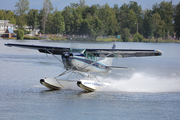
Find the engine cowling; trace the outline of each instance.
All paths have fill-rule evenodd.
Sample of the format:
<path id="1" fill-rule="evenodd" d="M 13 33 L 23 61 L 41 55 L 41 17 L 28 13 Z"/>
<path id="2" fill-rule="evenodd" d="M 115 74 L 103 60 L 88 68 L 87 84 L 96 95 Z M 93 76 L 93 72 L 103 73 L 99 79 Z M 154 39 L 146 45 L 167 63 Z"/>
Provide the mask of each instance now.
<path id="1" fill-rule="evenodd" d="M 64 66 L 64 68 L 67 69 L 67 70 L 72 68 L 72 64 L 71 61 L 72 61 L 71 57 L 73 57 L 73 53 L 67 52 L 66 52 L 62 55 L 62 59 Z"/>
<path id="2" fill-rule="evenodd" d="M 79 57 L 79 56 L 83 57 L 81 56 L 85 57 L 84 54 L 78 53 L 72 52 L 74 53 L 70 52 L 66 52 L 62 55 L 62 59 L 64 66 L 64 68 L 68 70 L 71 69 L 77 70 L 78 69 L 78 65 L 77 64 L 73 64 L 74 62 L 73 63 L 74 57 Z"/>

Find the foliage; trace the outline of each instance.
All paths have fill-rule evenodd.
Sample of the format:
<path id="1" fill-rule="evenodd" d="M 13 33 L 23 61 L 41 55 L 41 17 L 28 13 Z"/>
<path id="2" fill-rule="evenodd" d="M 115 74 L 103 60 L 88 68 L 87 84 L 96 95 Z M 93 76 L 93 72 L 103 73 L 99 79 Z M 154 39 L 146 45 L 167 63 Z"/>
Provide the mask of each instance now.
<path id="1" fill-rule="evenodd" d="M 145 11 L 144 12 L 144 17 L 142 25 L 143 27 L 143 36 L 146 38 L 152 38 L 153 36 L 154 27 L 153 24 L 152 11 L 151 10 L 147 10 Z"/>
<path id="2" fill-rule="evenodd" d="M 43 34 L 47 34 L 49 34 L 47 33 L 52 34 L 54 30 L 53 25 L 53 18 L 54 14 L 49 13 L 47 19 L 45 27 L 45 33 L 44 32 L 44 28 L 43 30 Z"/>
<path id="3" fill-rule="evenodd" d="M 89 35 L 94 38 L 95 38 L 95 41 L 97 37 L 101 35 L 103 35 L 104 31 L 103 28 L 103 24 L 99 18 L 93 18 L 95 19 L 91 18 L 93 19 L 89 20 L 89 27 L 88 25 Z"/>
<path id="4" fill-rule="evenodd" d="M 16 23 L 21 30 L 26 23 L 26 13 L 29 9 L 29 4 L 28 0 L 19 0 L 19 2 L 16 2 L 16 6 L 15 4 L 16 9 L 15 12 L 17 16 L 17 23 Z"/>
<path id="5" fill-rule="evenodd" d="M 133 9 L 130 9 L 127 15 L 127 26 L 130 30 L 130 33 L 133 34 L 137 32 L 136 29 L 136 25 L 137 23 L 138 25 L 137 20 L 134 10 L 133 12 Z"/>
<path id="6" fill-rule="evenodd" d="M 32 30 L 36 29 L 39 24 L 38 17 L 38 10 L 36 9 L 30 9 L 29 13 L 28 11 L 27 21 L 27 25 L 30 26 L 31 26 Z"/>
<path id="7" fill-rule="evenodd" d="M 72 9 L 72 13 L 74 17 L 73 22 L 74 23 L 72 27 L 73 31 L 73 33 L 78 34 L 79 34 L 80 26 L 81 28 L 82 16 L 82 10 L 81 12 L 82 8 L 80 7 L 75 8 L 77 9 Z"/>
<path id="8" fill-rule="evenodd" d="M 73 22 L 74 24 L 73 19 L 74 21 L 74 16 L 72 14 L 72 8 L 70 6 L 66 6 L 62 12 L 62 16 L 63 16 L 65 24 L 65 33 L 68 34 L 72 34 L 73 32 L 73 27 L 72 29 L 73 26 Z"/>
<path id="9" fill-rule="evenodd" d="M 9 10 L 0 10 L 0 20 L 10 20 L 10 23 L 15 24 L 16 24 L 16 21 L 14 12 Z"/>
<path id="10" fill-rule="evenodd" d="M 124 3 L 121 7 L 116 4 L 111 8 L 107 3 L 103 5 L 95 4 L 90 6 L 86 5 L 85 0 L 82 0 L 78 3 L 70 3 L 70 5 L 65 7 L 62 11 L 58 11 L 57 8 L 52 12 L 53 8 L 51 0 L 44 0 L 43 4 L 43 8 L 41 10 L 33 9 L 29 9 L 29 0 L 19 0 L 15 6 L 16 8 L 14 12 L 9 10 L 0 10 L 0 20 L 10 20 L 10 23 L 18 25 L 20 29 L 23 29 L 25 35 L 29 31 L 25 31 L 23 27 L 27 25 L 31 27 L 33 31 L 38 28 L 41 29 L 39 33 L 48 34 L 63 34 L 80 36 L 83 35 L 88 36 L 88 39 L 99 39 L 98 36 L 109 35 L 117 35 L 121 34 L 123 41 L 133 41 L 133 39 L 129 39 L 129 36 L 135 36 L 135 41 L 140 41 L 142 40 L 136 39 L 137 31 L 147 39 L 153 39 L 150 41 L 155 41 L 161 37 L 161 42 L 162 41 L 170 36 L 173 38 L 175 33 L 178 40 L 180 36 L 180 3 L 173 7 L 172 2 L 167 2 L 163 1 L 159 3 L 154 4 L 151 9 L 142 10 L 141 5 L 134 1 L 130 1 L 129 3 Z"/>
<path id="11" fill-rule="evenodd" d="M 165 37 L 166 35 L 166 39 L 170 33 L 170 35 L 173 34 L 174 30 L 173 32 L 173 14 L 174 12 L 172 2 L 173 1 L 169 2 L 162 1 L 159 5 L 157 4 L 156 3 L 153 7 L 153 14 L 157 14 L 157 13 L 159 14 L 161 19 L 160 24 L 165 26 L 163 28 L 161 27 L 157 28 L 161 30 L 158 31 L 161 31 L 161 37 Z M 163 22 L 164 20 L 164 24 Z"/>
<path id="12" fill-rule="evenodd" d="M 127 28 L 126 28 L 122 30 L 122 36 L 123 42 L 128 42 L 130 34 L 130 30 Z"/>
<path id="13" fill-rule="evenodd" d="M 143 40 L 143 36 L 141 36 L 138 32 L 134 34 L 133 39 L 134 42 L 142 42 Z"/>
<path id="14" fill-rule="evenodd" d="M 53 9 L 53 8 L 52 4 L 50 0 L 45 0 L 43 3 L 43 10 L 42 8 L 43 12 L 42 11 L 43 15 L 43 16 L 41 20 L 43 29 L 43 33 L 45 34 L 45 30 L 46 26 L 47 18 L 49 14 Z"/>
<path id="15" fill-rule="evenodd" d="M 161 18 L 159 14 L 158 13 L 154 13 L 156 14 L 153 14 L 152 19 L 153 17 L 154 31 L 154 35 L 156 38 L 161 37 L 163 37 L 164 39 L 165 35 L 165 24 L 163 20 L 161 20 Z"/>
<path id="16" fill-rule="evenodd" d="M 138 26 L 138 31 L 142 32 L 143 31 L 142 28 L 142 20 L 143 22 L 142 14 L 142 10 L 141 6 L 138 5 L 137 2 L 131 1 L 130 0 L 129 4 L 124 3 L 120 8 L 118 12 L 116 9 L 117 13 L 116 11 L 116 16 L 118 23 L 120 27 L 119 32 L 121 33 L 122 30 L 127 27 L 130 31 L 131 34 L 133 34 L 137 32 L 137 28 Z"/>
<path id="17" fill-rule="evenodd" d="M 134 12 L 136 16 L 136 19 L 134 17 L 134 20 L 136 20 L 137 18 L 137 21 L 134 21 L 136 24 L 138 23 L 138 30 L 142 35 L 143 30 L 142 25 L 143 21 L 142 23 L 143 20 L 142 15 L 142 9 L 141 5 L 138 5 L 138 3 L 134 1 L 130 1 L 128 5 L 129 7 L 129 11 L 131 8 Z M 134 30 L 133 34 L 137 32 L 138 31 Z"/>
<path id="18" fill-rule="evenodd" d="M 154 32 L 154 35 L 157 39 L 159 35 L 158 36 L 158 32 L 159 28 L 158 30 L 159 26 L 160 22 L 161 22 L 161 18 L 159 14 L 158 13 L 155 13 L 155 15 L 154 13 L 152 17 L 153 19 Z"/>
<path id="19" fill-rule="evenodd" d="M 21 39 L 21 41 L 24 37 L 24 31 L 20 29 L 18 29 L 17 32 L 17 39 Z"/>
<path id="20" fill-rule="evenodd" d="M 180 1 L 179 4 L 175 6 L 175 14 L 174 23 L 175 21 L 174 26 L 174 31 L 176 32 L 176 36 L 179 41 L 180 37 Z"/>
<path id="21" fill-rule="evenodd" d="M 53 26 L 54 30 L 53 28 L 54 31 L 53 32 L 54 34 L 58 33 L 63 34 L 63 33 L 65 30 L 65 28 L 64 17 L 62 16 L 60 11 L 55 11 L 54 13 L 53 22 Z"/>
<path id="22" fill-rule="evenodd" d="M 100 20 L 101 20 L 104 27 L 103 26 L 104 31 L 104 35 L 112 35 L 116 33 L 117 31 L 118 33 L 118 24 L 116 18 L 115 12 L 112 8 L 111 9 L 107 3 L 103 6 L 101 6 L 103 7 L 99 9 L 99 16 L 98 16 Z"/>
<path id="23" fill-rule="evenodd" d="M 24 39 L 37 40 L 41 39 L 40 38 L 33 36 L 34 37 L 28 36 L 24 36 Z"/>
<path id="24" fill-rule="evenodd" d="M 21 29 L 14 30 L 14 33 L 17 34 L 18 34 L 19 30 L 22 30 L 23 31 L 23 35 L 30 34 L 30 31 L 25 30 L 25 28 L 23 28 Z"/>
<path id="25" fill-rule="evenodd" d="M 16 6 L 17 8 L 15 11 L 16 14 L 21 16 L 22 15 L 26 13 L 27 10 L 28 12 L 29 8 L 29 1 L 27 0 L 19 0 L 19 2 L 16 2 L 15 8 Z"/>

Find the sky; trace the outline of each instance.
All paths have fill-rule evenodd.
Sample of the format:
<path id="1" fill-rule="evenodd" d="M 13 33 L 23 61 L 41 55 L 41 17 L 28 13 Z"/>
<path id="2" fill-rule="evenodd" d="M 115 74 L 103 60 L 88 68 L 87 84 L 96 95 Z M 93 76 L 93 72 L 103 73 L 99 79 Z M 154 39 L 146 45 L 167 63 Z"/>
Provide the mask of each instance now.
<path id="1" fill-rule="evenodd" d="M 143 10 L 147 9 L 151 9 L 154 4 L 156 3 L 160 4 L 159 3 L 164 0 L 85 0 L 86 4 L 86 5 L 90 6 L 94 4 L 98 4 L 103 5 L 107 3 L 108 3 L 110 7 L 113 7 L 114 4 L 118 4 L 119 7 L 123 5 L 125 3 L 129 4 L 129 1 L 134 1 L 138 3 L 139 6 L 140 4 Z M 61 11 L 67 6 L 71 4 L 69 3 L 79 3 L 80 0 L 49 0 L 51 1 L 54 8 L 58 7 L 56 8 L 60 11 Z M 17 8 L 14 7 L 17 1 L 18 2 L 20 1 L 18 0 L 0 0 L 0 9 L 11 10 L 13 11 Z M 30 9 L 38 9 L 38 10 L 42 9 L 44 0 L 29 0 L 30 5 L 29 6 Z M 180 0 L 172 0 L 173 6 L 174 5 L 179 4 Z M 171 0 L 165 0 L 166 2 L 170 2 Z"/>

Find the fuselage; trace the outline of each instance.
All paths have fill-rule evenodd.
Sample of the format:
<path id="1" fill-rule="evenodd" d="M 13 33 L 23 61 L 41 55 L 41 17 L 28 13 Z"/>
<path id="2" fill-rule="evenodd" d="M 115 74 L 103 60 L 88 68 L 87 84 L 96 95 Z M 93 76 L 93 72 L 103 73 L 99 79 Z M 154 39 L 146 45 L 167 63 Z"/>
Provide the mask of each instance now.
<path id="1" fill-rule="evenodd" d="M 101 60 L 97 62 L 96 60 L 90 59 L 81 54 L 77 55 L 75 55 L 71 53 L 72 54 L 66 54 L 68 55 L 64 54 L 62 57 L 62 60 L 65 68 L 67 69 L 71 69 L 76 70 L 83 72 L 95 72 L 106 75 L 107 73 L 108 75 L 111 71 L 111 69 L 105 64 L 101 62 Z M 107 59 L 109 58 L 104 58 Z"/>

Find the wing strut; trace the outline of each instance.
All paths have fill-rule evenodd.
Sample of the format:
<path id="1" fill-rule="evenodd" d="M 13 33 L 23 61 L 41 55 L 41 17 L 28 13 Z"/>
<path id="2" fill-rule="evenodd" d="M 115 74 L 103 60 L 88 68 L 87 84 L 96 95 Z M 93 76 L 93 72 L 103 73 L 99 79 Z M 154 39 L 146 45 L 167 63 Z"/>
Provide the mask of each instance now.
<path id="1" fill-rule="evenodd" d="M 50 52 L 49 50 L 45 49 L 45 51 L 46 51 L 53 56 L 59 61 L 62 63 L 63 63 L 60 59 Z"/>
<path id="2" fill-rule="evenodd" d="M 59 77 L 68 73 L 72 72 L 72 69 L 70 70 L 67 71 L 67 70 L 62 73 L 56 77 L 55 78 L 55 79 Z"/>
<path id="3" fill-rule="evenodd" d="M 115 54 L 113 53 L 109 53 L 109 54 L 103 57 L 96 61 L 95 61 L 92 63 L 88 65 L 81 69 L 82 70 L 86 68 L 95 63 L 96 63 L 101 60 L 111 55 L 111 54 Z"/>

